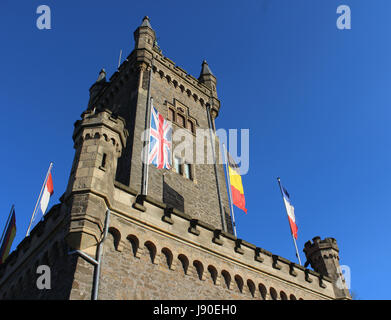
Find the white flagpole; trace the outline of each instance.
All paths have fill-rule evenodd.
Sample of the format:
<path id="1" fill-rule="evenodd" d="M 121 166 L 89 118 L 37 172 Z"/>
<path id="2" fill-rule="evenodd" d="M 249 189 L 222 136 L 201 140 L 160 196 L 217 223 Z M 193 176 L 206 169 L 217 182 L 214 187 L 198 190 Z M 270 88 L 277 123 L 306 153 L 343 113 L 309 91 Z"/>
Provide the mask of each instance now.
<path id="1" fill-rule="evenodd" d="M 30 229 L 32 225 L 35 215 L 38 204 L 45 186 L 50 172 L 53 166 L 53 163 L 51 162 L 48 170 L 43 184 L 38 198 L 32 215 L 28 229 L 26 233 L 26 238 L 29 235 Z"/>
<path id="2" fill-rule="evenodd" d="M 230 199 L 231 213 L 235 237 L 237 237 L 236 224 L 234 214 L 234 210 L 232 198 L 231 185 L 230 181 L 229 170 L 228 165 L 229 167 L 228 160 L 228 153 L 226 149 L 224 142 L 222 145 L 223 145 L 225 161 L 226 173 L 227 177 L 228 189 Z"/>
<path id="3" fill-rule="evenodd" d="M 291 230 L 291 233 L 295 248 L 296 252 L 296 255 L 299 261 L 299 264 L 302 265 L 297 245 L 296 240 Z M 287 209 L 285 204 L 283 192 L 282 187 L 280 182 L 280 178 L 279 177 L 277 178 L 281 193 L 283 199 L 284 205 L 286 209 L 288 215 L 288 209 Z M 288 221 L 289 223 L 289 220 Z"/>
<path id="4" fill-rule="evenodd" d="M 117 69 L 120 67 L 122 55 L 122 50 L 121 48 L 119 58 L 118 65 Z"/>

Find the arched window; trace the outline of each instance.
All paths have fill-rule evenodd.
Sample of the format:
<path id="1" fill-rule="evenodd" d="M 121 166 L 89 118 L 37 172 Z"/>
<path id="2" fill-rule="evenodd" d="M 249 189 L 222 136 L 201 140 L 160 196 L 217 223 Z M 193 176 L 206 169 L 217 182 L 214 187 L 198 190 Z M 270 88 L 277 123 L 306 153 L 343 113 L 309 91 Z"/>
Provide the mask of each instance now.
<path id="1" fill-rule="evenodd" d="M 179 125 L 185 128 L 186 127 L 185 122 L 185 117 L 181 114 L 178 113 L 177 116 L 177 121 Z"/>
<path id="2" fill-rule="evenodd" d="M 175 111 L 173 109 L 169 108 L 168 111 L 168 120 L 173 121 L 171 122 L 175 122 Z"/>
<path id="3" fill-rule="evenodd" d="M 193 134 L 194 132 L 194 123 L 190 120 L 188 120 L 187 123 L 187 127 Z"/>
<path id="4" fill-rule="evenodd" d="M 152 263 L 154 263 L 156 255 L 156 247 L 152 242 L 148 241 L 145 244 L 145 246 L 147 249 L 149 253 L 150 258 Z"/>
<path id="5" fill-rule="evenodd" d="M 174 159 L 174 165 L 175 171 L 181 175 L 182 175 L 182 161 L 179 157 L 175 156 Z"/>
<path id="6" fill-rule="evenodd" d="M 187 179 L 193 180 L 192 175 L 192 169 L 190 164 L 186 163 L 184 165 L 184 174 Z"/>
<path id="7" fill-rule="evenodd" d="M 285 292 L 283 290 L 282 292 L 281 290 L 280 295 L 281 300 L 288 300 L 288 298 Z"/>
<path id="8" fill-rule="evenodd" d="M 290 296 L 290 300 L 297 300 L 297 299 L 292 293 Z"/>
<path id="9" fill-rule="evenodd" d="M 208 266 L 208 270 L 211 276 L 211 278 L 214 284 L 216 284 L 217 277 L 218 273 L 216 268 L 214 266 L 210 265 Z"/>
<path id="10" fill-rule="evenodd" d="M 240 292 L 243 293 L 243 289 L 244 283 L 242 277 L 238 275 L 235 275 L 235 281 Z"/>
<path id="11" fill-rule="evenodd" d="M 252 280 L 248 279 L 247 282 L 247 286 L 252 297 L 254 298 L 255 296 L 255 290 L 256 290 L 254 282 Z"/>
<path id="12" fill-rule="evenodd" d="M 180 261 L 182 265 L 184 272 L 184 274 L 187 274 L 189 265 L 189 261 L 187 257 L 185 255 L 181 254 L 180 255 L 179 253 L 178 258 Z"/>
<path id="13" fill-rule="evenodd" d="M 266 287 L 262 284 L 259 284 L 259 289 L 262 300 L 266 300 L 267 296 L 267 291 Z"/>
<path id="14" fill-rule="evenodd" d="M 162 252 L 164 255 L 165 256 L 167 265 L 169 269 L 171 269 L 173 260 L 173 255 L 171 251 L 167 248 L 163 248 L 162 251 Z"/>
<path id="15" fill-rule="evenodd" d="M 132 248 L 132 252 L 134 257 L 137 257 L 137 253 L 139 246 L 139 242 L 138 238 L 134 235 L 130 235 L 126 238 L 128 239 L 130 243 Z"/>
<path id="16" fill-rule="evenodd" d="M 106 167 L 107 154 L 105 153 L 104 152 L 102 156 L 101 167 L 104 168 Z"/>
<path id="17" fill-rule="evenodd" d="M 231 281 L 231 275 L 225 270 L 223 270 L 221 274 L 223 277 L 227 288 L 230 289 Z"/>
<path id="18" fill-rule="evenodd" d="M 199 261 L 197 260 L 193 262 L 193 264 L 195 268 L 199 279 L 202 280 L 203 280 L 203 276 L 204 270 L 203 264 Z"/>
<path id="19" fill-rule="evenodd" d="M 272 300 L 277 300 L 278 298 L 277 292 L 274 288 L 270 288 L 270 293 Z"/>
<path id="20" fill-rule="evenodd" d="M 108 231 L 113 237 L 113 244 L 115 249 L 117 250 L 118 248 L 119 243 L 121 238 L 121 234 L 120 233 L 116 228 L 112 227 L 110 227 Z"/>

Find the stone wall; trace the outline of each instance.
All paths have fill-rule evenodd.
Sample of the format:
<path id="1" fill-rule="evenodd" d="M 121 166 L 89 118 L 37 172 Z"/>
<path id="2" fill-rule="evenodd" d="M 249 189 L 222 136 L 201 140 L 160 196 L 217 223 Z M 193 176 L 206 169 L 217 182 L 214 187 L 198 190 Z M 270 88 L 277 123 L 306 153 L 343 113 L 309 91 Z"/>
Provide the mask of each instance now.
<path id="1" fill-rule="evenodd" d="M 147 197 L 145 212 L 127 208 L 126 203 L 134 202 L 134 196 L 117 188 L 115 209 L 112 208 L 110 219 L 110 233 L 104 244 L 104 248 L 99 295 L 99 299 L 259 299 L 334 299 L 334 293 L 331 280 L 280 257 L 221 231 L 201 221 L 194 221 L 191 217 L 176 211 L 168 212 L 164 204 Z M 83 272 L 75 273 L 75 288 L 71 295 L 71 299 L 89 299 L 91 285 L 85 285 L 86 278 L 92 281 L 93 269 L 87 262 L 80 261 Z M 80 289 L 83 282 L 85 289 Z"/>

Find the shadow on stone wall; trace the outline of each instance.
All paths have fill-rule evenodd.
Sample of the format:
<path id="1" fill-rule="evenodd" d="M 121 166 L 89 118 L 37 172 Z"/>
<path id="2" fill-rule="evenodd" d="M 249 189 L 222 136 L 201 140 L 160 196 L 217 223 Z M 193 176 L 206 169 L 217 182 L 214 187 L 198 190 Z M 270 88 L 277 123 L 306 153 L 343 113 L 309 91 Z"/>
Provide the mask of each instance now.
<path id="1" fill-rule="evenodd" d="M 163 202 L 169 206 L 178 210 L 182 212 L 184 212 L 184 199 L 182 195 L 181 195 L 167 184 L 168 183 L 163 182 Z"/>

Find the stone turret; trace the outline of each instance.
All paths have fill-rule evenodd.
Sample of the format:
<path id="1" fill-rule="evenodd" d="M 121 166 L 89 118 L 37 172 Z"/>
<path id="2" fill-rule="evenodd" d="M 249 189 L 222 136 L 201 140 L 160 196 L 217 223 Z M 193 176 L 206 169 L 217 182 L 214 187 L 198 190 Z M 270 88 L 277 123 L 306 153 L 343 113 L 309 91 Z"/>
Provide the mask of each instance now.
<path id="1" fill-rule="evenodd" d="M 156 35 L 154 30 L 152 29 L 148 15 L 143 18 L 142 24 L 136 29 L 134 33 L 135 45 L 135 49 L 152 49 L 155 43 L 156 39 Z"/>
<path id="2" fill-rule="evenodd" d="M 113 117 L 110 110 L 104 110 L 97 113 L 93 111 L 83 113 L 82 120 L 76 121 L 73 137 L 76 152 L 67 190 L 63 197 L 70 207 L 70 225 L 67 240 L 71 248 L 78 249 L 84 249 L 96 244 L 100 238 L 103 227 L 107 205 L 113 202 L 114 190 L 114 182 L 117 166 L 117 161 L 126 143 L 127 133 L 124 120 L 119 117 Z"/>
<path id="3" fill-rule="evenodd" d="M 214 120 L 218 115 L 218 114 L 220 107 L 220 103 L 217 97 L 217 89 L 216 91 L 217 80 L 213 73 L 212 72 L 207 62 L 204 60 L 202 64 L 201 72 L 199 78 L 198 77 L 199 82 L 203 84 L 210 89 L 210 94 L 211 92 L 209 104 L 211 108 L 211 115 L 213 119 Z"/>
<path id="4" fill-rule="evenodd" d="M 88 107 L 89 109 L 93 109 L 95 101 L 97 97 L 102 90 L 106 85 L 107 84 L 106 79 L 106 73 L 105 69 L 101 69 L 98 78 L 94 84 L 93 84 L 89 90 L 90 94 L 89 102 L 88 103 Z"/>
<path id="5" fill-rule="evenodd" d="M 205 84 L 208 87 L 217 95 L 216 89 L 217 81 L 216 77 L 214 75 L 210 69 L 210 68 L 207 62 L 204 60 L 202 64 L 202 67 L 201 72 L 199 78 L 198 78 L 200 82 Z"/>
<path id="6" fill-rule="evenodd" d="M 339 249 L 336 240 L 333 238 L 326 238 L 322 241 L 320 237 L 313 238 L 313 242 L 309 241 L 305 243 L 304 253 L 305 253 L 307 260 L 305 267 L 306 267 L 310 264 L 313 269 L 321 275 L 330 277 L 333 281 L 334 292 L 337 299 L 352 299 L 343 279 L 339 259 Z"/>

